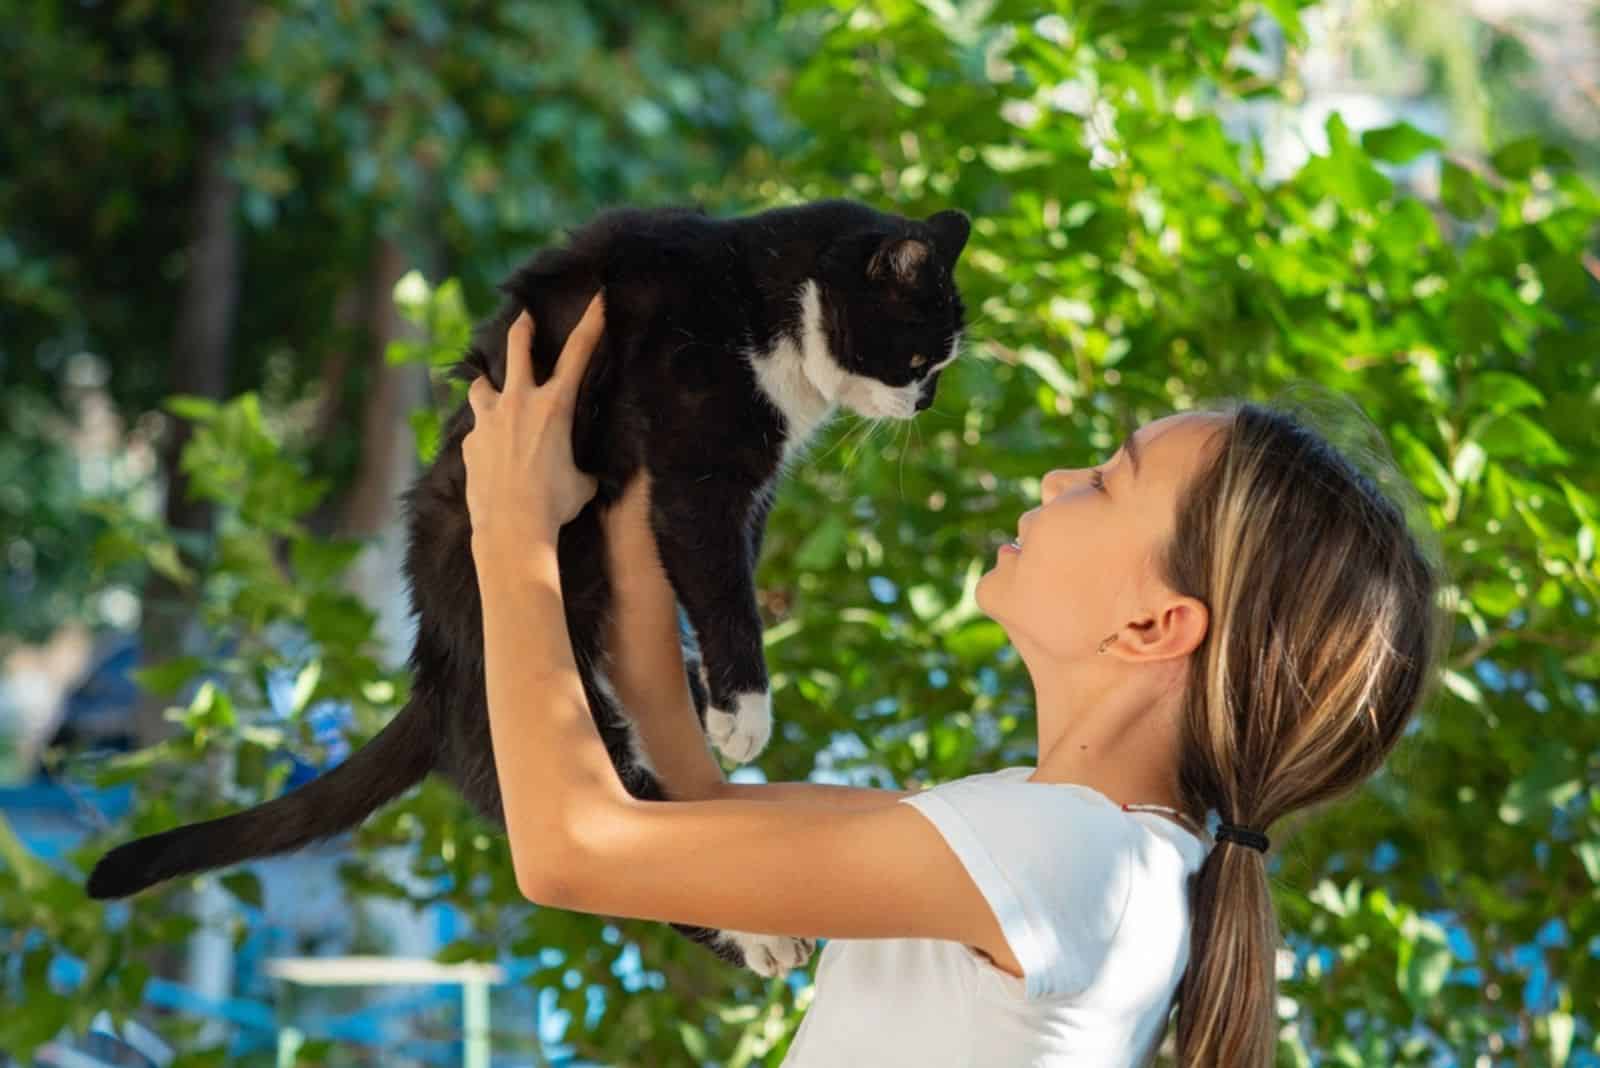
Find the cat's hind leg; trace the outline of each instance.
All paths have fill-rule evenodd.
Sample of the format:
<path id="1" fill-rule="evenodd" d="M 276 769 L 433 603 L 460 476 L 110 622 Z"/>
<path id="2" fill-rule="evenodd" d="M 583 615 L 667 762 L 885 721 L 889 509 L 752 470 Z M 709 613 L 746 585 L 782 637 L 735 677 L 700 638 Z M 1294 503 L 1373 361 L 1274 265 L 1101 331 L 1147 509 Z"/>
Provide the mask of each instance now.
<path id="1" fill-rule="evenodd" d="M 691 941 L 704 947 L 728 964 L 746 967 L 760 976 L 771 978 L 805 964 L 815 949 L 815 940 L 724 930 L 674 922 L 669 925 Z M 641 800 L 667 801 L 668 797 L 646 761 L 620 771 L 623 783 L 631 795 Z"/>

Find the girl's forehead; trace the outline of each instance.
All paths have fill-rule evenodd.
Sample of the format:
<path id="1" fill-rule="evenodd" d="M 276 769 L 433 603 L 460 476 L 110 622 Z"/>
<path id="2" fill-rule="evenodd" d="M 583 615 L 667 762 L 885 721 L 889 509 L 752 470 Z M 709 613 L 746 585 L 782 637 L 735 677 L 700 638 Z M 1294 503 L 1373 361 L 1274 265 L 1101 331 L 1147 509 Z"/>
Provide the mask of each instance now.
<path id="1" fill-rule="evenodd" d="M 1132 454 L 1140 476 L 1156 471 L 1178 472 L 1197 462 L 1207 439 L 1226 421 L 1226 417 L 1215 413 L 1192 412 L 1169 415 L 1142 425 L 1129 434 L 1124 454 Z"/>

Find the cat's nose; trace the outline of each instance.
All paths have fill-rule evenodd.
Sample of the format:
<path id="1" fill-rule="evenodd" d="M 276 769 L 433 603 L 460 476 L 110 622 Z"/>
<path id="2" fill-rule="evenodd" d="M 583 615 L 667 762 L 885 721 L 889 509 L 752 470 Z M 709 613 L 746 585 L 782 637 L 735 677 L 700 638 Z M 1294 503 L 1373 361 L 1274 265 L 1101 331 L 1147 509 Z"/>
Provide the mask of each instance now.
<path id="1" fill-rule="evenodd" d="M 933 391 L 929 390 L 924 390 L 919 393 L 915 406 L 917 411 L 922 411 L 931 406 L 933 399 Z"/>

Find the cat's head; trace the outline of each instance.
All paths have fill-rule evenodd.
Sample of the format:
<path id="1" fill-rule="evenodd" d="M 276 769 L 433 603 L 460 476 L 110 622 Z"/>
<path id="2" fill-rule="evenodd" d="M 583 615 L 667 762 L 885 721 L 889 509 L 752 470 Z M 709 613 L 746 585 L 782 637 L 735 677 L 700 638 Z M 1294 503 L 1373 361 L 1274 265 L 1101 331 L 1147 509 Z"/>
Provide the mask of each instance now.
<path id="1" fill-rule="evenodd" d="M 826 295 L 821 308 L 827 356 L 808 359 L 806 373 L 829 400 L 868 418 L 908 419 L 932 403 L 941 371 L 957 356 L 966 311 L 953 277 L 954 267 L 971 231 L 967 215 L 947 209 L 921 220 L 885 215 L 881 222 L 837 239 L 822 256 L 819 273 Z"/>

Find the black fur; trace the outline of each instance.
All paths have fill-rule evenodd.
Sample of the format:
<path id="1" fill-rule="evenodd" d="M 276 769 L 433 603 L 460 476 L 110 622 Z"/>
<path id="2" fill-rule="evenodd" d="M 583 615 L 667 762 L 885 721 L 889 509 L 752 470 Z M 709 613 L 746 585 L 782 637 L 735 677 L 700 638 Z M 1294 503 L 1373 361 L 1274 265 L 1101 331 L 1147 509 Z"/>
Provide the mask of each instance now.
<path id="1" fill-rule="evenodd" d="M 898 403 L 926 407 L 964 326 L 964 306 L 950 274 L 970 232 L 966 216 L 950 211 L 917 221 L 844 200 L 830 200 L 726 221 L 692 208 L 615 209 L 574 232 L 565 246 L 543 250 L 500 287 L 507 296 L 498 313 L 481 326 L 456 373 L 503 383 L 508 324 L 526 307 L 533 314 L 535 381 L 547 380 L 564 341 L 598 287 L 606 290 L 606 327 L 580 390 L 574 429 L 574 459 L 600 481 L 596 499 L 560 532 L 558 551 L 569 631 L 595 721 L 623 781 L 635 797 L 662 799 L 662 784 L 632 756 L 626 717 L 604 680 L 603 626 L 610 599 L 600 516 L 643 465 L 652 473 L 652 528 L 668 576 L 699 641 L 685 664 L 702 725 L 712 710 L 734 709 L 736 694 L 766 694 L 767 680 L 753 577 L 773 492 L 786 460 L 812 426 L 795 426 L 758 384 L 755 371 L 782 337 L 802 338 L 802 283 L 815 279 L 828 355 L 843 370 L 905 391 Z M 410 661 L 414 676 L 412 699 L 390 724 L 340 766 L 278 798 L 248 810 L 127 843 L 107 853 L 90 875 L 87 890 L 93 898 L 119 898 L 173 877 L 294 850 L 347 829 L 433 771 L 445 776 L 484 817 L 504 826 L 486 709 L 478 587 L 471 551 L 460 442 L 473 423 L 465 404 L 447 421 L 439 454 L 406 496 L 410 538 L 405 568 L 419 625 Z M 754 732 L 720 746 L 753 757 L 771 726 L 754 715 L 739 720 Z M 735 964 L 743 954 L 714 930 L 673 925 Z M 855 393 L 849 402 L 865 415 L 885 416 Z"/>

